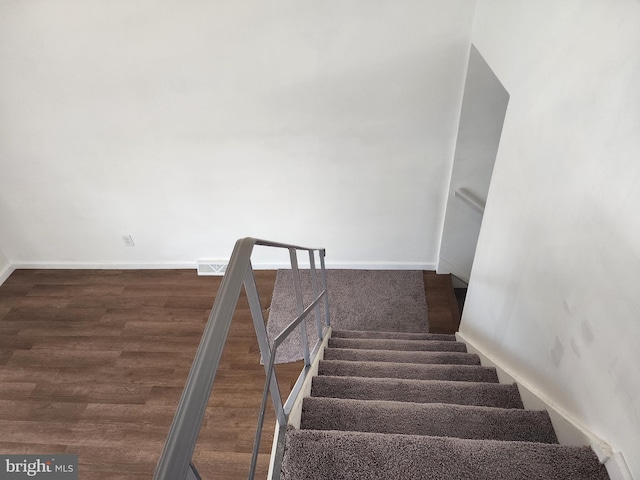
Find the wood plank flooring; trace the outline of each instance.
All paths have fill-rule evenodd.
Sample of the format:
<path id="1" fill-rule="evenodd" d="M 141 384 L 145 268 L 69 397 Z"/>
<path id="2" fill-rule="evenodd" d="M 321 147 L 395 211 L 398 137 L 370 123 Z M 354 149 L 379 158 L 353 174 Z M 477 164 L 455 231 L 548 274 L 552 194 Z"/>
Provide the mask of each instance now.
<path id="1" fill-rule="evenodd" d="M 80 479 L 151 479 L 220 281 L 220 277 L 199 277 L 191 270 L 16 270 L 0 288 L 0 453 L 78 453 Z M 193 459 L 204 479 L 246 479 L 264 381 L 264 369 L 259 363 L 259 353 L 246 298 L 242 295 L 235 315 Z M 454 333 L 460 322 L 449 277 L 424 272 L 431 332 Z M 275 418 L 270 410 L 266 419 L 257 478 L 265 478 Z M 276 367 L 283 398 L 288 395 L 302 368 L 301 362 Z M 270 306 L 276 271 L 257 271 L 256 278 L 263 308 Z"/>
<path id="2" fill-rule="evenodd" d="M 425 292 L 428 308 L 429 329 L 431 333 L 440 333 L 451 334 L 458 331 L 461 319 L 461 315 L 450 275 L 439 275 L 432 271 L 425 271 L 423 276 L 425 287 Z"/>

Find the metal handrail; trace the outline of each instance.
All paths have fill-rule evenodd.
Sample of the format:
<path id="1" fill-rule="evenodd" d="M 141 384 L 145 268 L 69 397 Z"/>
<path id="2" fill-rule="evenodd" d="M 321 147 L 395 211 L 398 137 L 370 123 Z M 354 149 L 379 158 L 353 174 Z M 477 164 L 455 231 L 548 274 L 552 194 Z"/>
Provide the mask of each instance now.
<path id="1" fill-rule="evenodd" d="M 266 374 L 266 379 L 249 479 L 253 479 L 268 393 L 272 397 L 281 436 L 286 428 L 290 402 L 283 406 L 274 369 L 276 351 L 282 340 L 299 326 L 302 338 L 305 366 L 290 397 L 297 393 L 309 369 L 310 357 L 304 319 L 315 308 L 319 338 L 314 349 L 315 355 L 324 334 L 319 315 L 319 302 L 324 299 L 325 323 L 328 328 L 330 321 L 329 316 L 324 249 L 304 247 L 248 237 L 237 241 L 217 294 L 197 351 L 154 475 L 154 480 L 180 480 L 201 478 L 192 463 L 193 453 L 232 320 L 243 285 L 246 291 Z M 289 250 L 299 314 L 274 340 L 271 348 L 269 344 L 250 259 L 254 246 L 282 248 Z M 297 256 L 297 251 L 309 251 L 312 282 L 315 298 L 309 306 L 303 307 Z M 322 291 L 318 292 L 315 263 L 315 251 L 320 255 Z"/>
<path id="2" fill-rule="evenodd" d="M 484 201 L 465 188 L 459 188 L 454 191 L 454 197 L 459 199 L 465 203 L 474 210 L 481 214 L 484 214 L 485 208 L 485 201 Z"/>

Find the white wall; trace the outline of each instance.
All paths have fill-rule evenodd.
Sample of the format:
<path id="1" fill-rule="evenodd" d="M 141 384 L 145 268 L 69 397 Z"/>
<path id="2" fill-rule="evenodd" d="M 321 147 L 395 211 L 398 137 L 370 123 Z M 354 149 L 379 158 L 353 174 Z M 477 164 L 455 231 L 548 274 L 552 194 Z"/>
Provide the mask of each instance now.
<path id="1" fill-rule="evenodd" d="M 11 262 L 7 258 L 5 254 L 0 249 L 0 285 L 6 280 L 13 270 Z"/>
<path id="2" fill-rule="evenodd" d="M 479 0 L 472 40 L 511 95 L 468 292 L 461 332 L 502 363 L 510 366 L 527 384 L 539 389 L 547 398 L 625 455 L 636 479 L 640 477 L 640 334 L 638 281 L 640 259 L 640 87 L 640 3 L 635 0 L 557 0 L 523 1 Z"/>
<path id="3" fill-rule="evenodd" d="M 199 258 L 228 257 L 235 239 L 248 235 L 327 247 L 332 263 L 434 264 L 436 259 L 447 183 L 452 158 L 475 0 L 358 0 L 313 2 L 309 0 L 237 1 L 62 0 L 0 3 L 0 246 L 17 264 L 121 262 L 191 264 Z M 132 234 L 136 248 L 124 248 L 120 235 Z M 305 218 L 316 212 L 315 225 Z"/>
<path id="4" fill-rule="evenodd" d="M 471 47 L 455 150 L 454 161 L 450 183 L 437 270 L 438 273 L 451 273 L 465 284 L 469 282 L 476 248 L 483 217 L 483 213 L 455 195 L 457 191 L 468 196 L 485 206 L 509 97 L 508 93 L 475 47 Z"/>

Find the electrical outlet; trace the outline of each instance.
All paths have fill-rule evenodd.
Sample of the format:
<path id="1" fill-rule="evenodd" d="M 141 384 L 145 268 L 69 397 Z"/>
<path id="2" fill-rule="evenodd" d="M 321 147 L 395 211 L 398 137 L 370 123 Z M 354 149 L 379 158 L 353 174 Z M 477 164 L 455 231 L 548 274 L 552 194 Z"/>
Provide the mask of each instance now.
<path id="1" fill-rule="evenodd" d="M 135 244 L 131 236 L 132 235 L 124 235 L 121 237 L 125 246 L 130 247 L 134 247 L 135 245 Z"/>

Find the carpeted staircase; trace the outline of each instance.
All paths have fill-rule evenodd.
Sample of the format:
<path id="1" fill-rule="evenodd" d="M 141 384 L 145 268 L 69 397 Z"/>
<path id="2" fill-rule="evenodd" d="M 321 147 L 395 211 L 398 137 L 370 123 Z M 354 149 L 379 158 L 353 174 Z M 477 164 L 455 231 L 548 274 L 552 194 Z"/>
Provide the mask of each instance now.
<path id="1" fill-rule="evenodd" d="M 610 478 L 590 447 L 559 446 L 547 412 L 525 410 L 516 385 L 499 384 L 495 369 L 480 366 L 478 355 L 466 353 L 466 345 L 455 341 L 454 335 L 393 333 L 353 331 L 334 331 L 312 384 L 311 397 L 304 399 L 300 429 L 290 428 L 287 432 L 282 480 L 408 480 L 427 479 L 450 480 L 470 479 L 487 480 L 605 480 Z"/>

